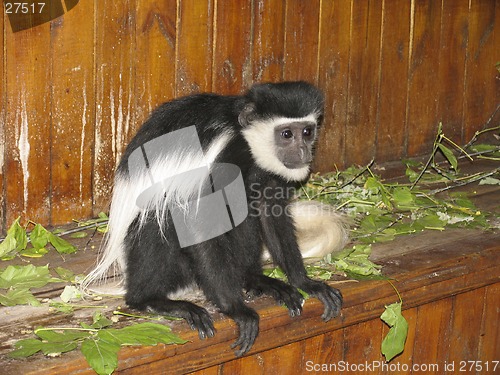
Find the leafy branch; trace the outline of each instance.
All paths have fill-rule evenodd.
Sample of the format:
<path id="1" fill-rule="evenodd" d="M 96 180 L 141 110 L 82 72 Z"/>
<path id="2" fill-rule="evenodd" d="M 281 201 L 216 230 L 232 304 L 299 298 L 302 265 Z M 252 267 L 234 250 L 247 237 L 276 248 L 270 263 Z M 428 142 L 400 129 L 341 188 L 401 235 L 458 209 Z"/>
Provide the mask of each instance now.
<path id="1" fill-rule="evenodd" d="M 10 358 L 25 358 L 40 352 L 49 357 L 56 356 L 79 348 L 90 366 L 100 375 L 113 373 L 118 365 L 118 352 L 122 346 L 129 346 L 142 345 L 153 346 L 160 343 L 167 344 L 183 344 L 187 342 L 171 332 L 170 328 L 164 325 L 150 322 L 136 324 L 119 329 L 110 328 L 114 322 L 98 312 L 94 314 L 92 325 L 81 323 L 79 327 L 38 328 L 33 332 L 38 338 L 20 340 L 15 345 L 15 350 L 9 353 Z"/>

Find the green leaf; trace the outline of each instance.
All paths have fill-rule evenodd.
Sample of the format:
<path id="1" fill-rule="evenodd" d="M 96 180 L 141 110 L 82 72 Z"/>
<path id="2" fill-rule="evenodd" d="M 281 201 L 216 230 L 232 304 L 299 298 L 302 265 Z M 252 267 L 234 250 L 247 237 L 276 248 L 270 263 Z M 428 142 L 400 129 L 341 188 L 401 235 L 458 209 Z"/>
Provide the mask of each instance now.
<path id="1" fill-rule="evenodd" d="M 439 216 L 435 213 L 430 213 L 418 219 L 415 223 L 418 226 L 416 227 L 420 226 L 426 229 L 443 230 L 446 224 L 446 221 L 439 218 Z"/>
<path id="2" fill-rule="evenodd" d="M 62 267 L 57 267 L 56 266 L 55 271 L 62 280 L 70 282 L 73 282 L 75 277 L 74 272 L 70 270 L 66 269 Z"/>
<path id="3" fill-rule="evenodd" d="M 49 238 L 48 236 L 49 241 L 59 253 L 64 254 L 70 254 L 76 252 L 76 248 L 65 240 L 49 232 Z"/>
<path id="4" fill-rule="evenodd" d="M 116 343 L 111 343 L 98 338 L 87 338 L 82 344 L 81 351 L 89 364 L 96 373 L 100 375 L 107 375 L 112 373 L 117 368 L 118 364 L 117 355 L 120 349 L 120 345 Z"/>
<path id="5" fill-rule="evenodd" d="M 70 238 L 85 238 L 87 236 L 87 232 L 83 231 L 79 231 L 79 232 L 72 233 L 70 236 Z"/>
<path id="6" fill-rule="evenodd" d="M 20 218 L 18 217 L 11 226 L 8 230 L 5 238 L 0 245 L 0 258 L 12 255 L 13 251 L 20 251 L 26 248 L 27 244 L 27 238 L 26 231 L 20 226 L 19 222 Z"/>
<path id="7" fill-rule="evenodd" d="M 69 301 L 77 299 L 78 300 L 82 299 L 83 297 L 81 290 L 73 285 L 66 285 L 64 289 L 60 296 L 61 300 L 64 302 L 68 303 Z"/>
<path id="8" fill-rule="evenodd" d="M 67 314 L 74 312 L 74 305 L 65 303 L 63 302 L 53 302 L 49 304 L 49 306 L 59 312 Z"/>
<path id="9" fill-rule="evenodd" d="M 48 250 L 45 248 L 40 248 L 38 249 L 34 247 L 30 247 L 19 252 L 20 255 L 25 257 L 32 258 L 40 258 L 44 256 L 44 255 L 48 253 Z"/>
<path id="10" fill-rule="evenodd" d="M 57 343 L 61 343 L 73 341 L 77 341 L 82 340 L 89 337 L 90 333 L 86 331 L 70 330 L 64 330 L 58 331 L 51 329 L 39 328 L 35 330 L 35 334 L 40 338 L 48 342 Z"/>
<path id="11" fill-rule="evenodd" d="M 90 327 L 90 328 L 95 329 L 100 329 L 111 326 L 113 323 L 110 319 L 106 318 L 100 311 L 98 311 L 94 313 L 93 318 L 93 323 Z"/>
<path id="12" fill-rule="evenodd" d="M 500 156 L 500 152 L 499 147 L 498 145 L 482 144 L 478 144 L 471 147 L 471 150 L 475 152 L 488 152 L 489 157 L 490 156 Z"/>
<path id="13" fill-rule="evenodd" d="M 399 302 L 388 305 L 380 317 L 383 321 L 391 327 L 388 333 L 382 342 L 381 349 L 382 353 L 385 357 L 387 362 L 393 359 L 394 357 L 403 352 L 408 330 L 408 324 L 406 320 L 402 315 L 401 310 L 402 304 Z"/>
<path id="14" fill-rule="evenodd" d="M 269 277 L 275 278 L 281 280 L 286 280 L 286 275 L 283 270 L 282 270 L 278 267 L 274 267 L 276 268 L 264 269 L 264 274 Z"/>
<path id="15" fill-rule="evenodd" d="M 413 206 L 415 202 L 415 198 L 411 191 L 408 187 L 396 187 L 393 192 L 392 195 L 395 204 L 399 207 L 404 207 Z"/>
<path id="16" fill-rule="evenodd" d="M 36 224 L 34 228 L 31 232 L 30 235 L 30 239 L 31 243 L 35 249 L 40 249 L 45 248 L 48 242 L 49 238 L 49 233 L 42 225 L 38 224 Z"/>
<path id="17" fill-rule="evenodd" d="M 183 344 L 187 342 L 171 332 L 170 327 L 160 324 L 147 322 L 132 325 L 121 329 L 108 329 L 98 332 L 98 336 L 104 340 L 111 342 L 119 343 L 121 345 L 155 345 L 159 343 L 170 344 Z"/>
<path id="18" fill-rule="evenodd" d="M 0 288 L 9 288 L 14 287 L 18 289 L 28 289 L 34 287 L 41 287 L 45 285 L 49 282 L 53 281 L 48 268 L 48 265 L 36 267 L 31 264 L 24 266 L 17 266 L 9 265 L 0 275 Z"/>
<path id="19" fill-rule="evenodd" d="M 37 306 L 41 306 L 40 302 L 36 299 L 30 291 L 26 289 L 9 289 L 5 295 L 0 294 L 0 304 L 6 306 L 26 305 Z"/>
<path id="20" fill-rule="evenodd" d="M 458 163 L 457 159 L 451 150 L 445 146 L 441 143 L 439 143 L 438 146 L 439 149 L 443 154 L 450 164 L 454 171 L 455 170 L 456 171 L 458 167 Z"/>
<path id="21" fill-rule="evenodd" d="M 371 253 L 371 245 L 356 244 L 349 252 L 345 251 L 340 254 L 335 254 L 332 256 L 333 262 L 337 269 L 345 271 L 351 274 L 356 274 L 364 276 L 371 275 L 380 275 L 380 266 L 370 261 L 368 258 Z M 342 255 L 342 258 L 338 257 Z"/>
<path id="22" fill-rule="evenodd" d="M 491 177 L 487 177 L 480 180 L 479 185 L 500 185 L 500 179 L 495 178 Z"/>
<path id="23" fill-rule="evenodd" d="M 38 352 L 42 349 L 42 342 L 37 339 L 23 339 L 25 340 L 20 340 L 15 343 L 15 350 L 9 353 L 8 356 L 12 358 L 25 358 L 30 356 Z"/>
<path id="24" fill-rule="evenodd" d="M 64 342 L 44 342 L 42 343 L 42 347 L 41 349 L 43 353 L 44 354 L 48 356 L 52 356 L 71 351 L 77 348 L 78 344 L 78 342 L 68 341 Z"/>

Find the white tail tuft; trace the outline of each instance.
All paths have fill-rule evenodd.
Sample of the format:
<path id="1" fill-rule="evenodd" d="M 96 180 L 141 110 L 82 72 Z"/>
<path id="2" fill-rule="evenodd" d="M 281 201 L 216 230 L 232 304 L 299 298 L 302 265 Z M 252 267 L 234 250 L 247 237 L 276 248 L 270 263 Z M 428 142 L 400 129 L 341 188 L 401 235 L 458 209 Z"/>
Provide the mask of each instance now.
<path id="1" fill-rule="evenodd" d="M 342 250 L 348 241 L 348 226 L 346 218 L 341 214 L 337 212 L 333 206 L 316 201 L 296 201 L 290 204 L 290 211 L 294 221 L 298 245 L 305 262 L 312 262 L 327 255 L 328 254 Z M 268 250 L 264 247 L 263 259 L 268 260 L 271 258 Z"/>
<path id="2" fill-rule="evenodd" d="M 333 206 L 315 201 L 297 201 L 291 204 L 291 210 L 297 234 L 297 241 L 303 258 L 321 258 L 330 253 L 341 251 L 348 241 L 348 227 L 346 218 L 341 214 L 337 212 Z"/>

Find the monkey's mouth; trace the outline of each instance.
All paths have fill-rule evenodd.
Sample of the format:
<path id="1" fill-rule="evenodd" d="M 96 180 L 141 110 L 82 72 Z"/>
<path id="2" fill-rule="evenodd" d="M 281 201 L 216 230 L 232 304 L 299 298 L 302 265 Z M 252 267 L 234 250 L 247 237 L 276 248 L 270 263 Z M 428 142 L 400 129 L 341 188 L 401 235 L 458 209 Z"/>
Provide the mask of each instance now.
<path id="1" fill-rule="evenodd" d="M 310 163 L 300 162 L 302 163 L 286 163 L 286 162 L 282 164 L 284 164 L 286 168 L 291 169 L 300 169 L 306 167 L 308 167 Z"/>

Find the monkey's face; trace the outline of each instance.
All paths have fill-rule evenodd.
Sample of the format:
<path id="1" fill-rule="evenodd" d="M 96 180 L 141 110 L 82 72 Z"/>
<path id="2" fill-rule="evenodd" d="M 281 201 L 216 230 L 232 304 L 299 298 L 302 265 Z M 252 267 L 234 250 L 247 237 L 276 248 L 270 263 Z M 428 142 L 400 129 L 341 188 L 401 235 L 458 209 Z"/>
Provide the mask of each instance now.
<path id="1" fill-rule="evenodd" d="M 316 114 L 312 114 L 308 116 L 300 118 L 294 118 L 278 117 L 262 120 L 256 120 L 246 123 L 243 129 L 243 134 L 250 147 L 252 155 L 259 167 L 279 176 L 289 181 L 302 181 L 308 177 L 310 164 L 313 158 L 313 147 L 316 139 L 318 126 L 318 120 Z"/>
<path id="2" fill-rule="evenodd" d="M 276 155 L 286 168 L 295 169 L 306 167 L 312 162 L 313 156 L 313 147 L 316 137 L 316 122 L 301 121 L 299 122 L 293 122 L 280 125 L 274 128 L 274 138 L 276 149 Z"/>

